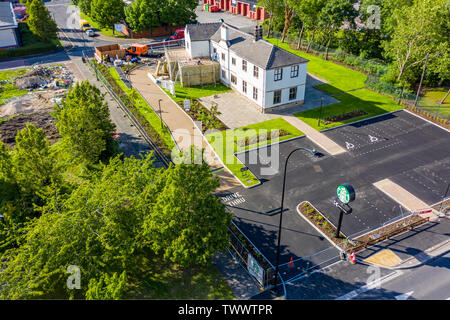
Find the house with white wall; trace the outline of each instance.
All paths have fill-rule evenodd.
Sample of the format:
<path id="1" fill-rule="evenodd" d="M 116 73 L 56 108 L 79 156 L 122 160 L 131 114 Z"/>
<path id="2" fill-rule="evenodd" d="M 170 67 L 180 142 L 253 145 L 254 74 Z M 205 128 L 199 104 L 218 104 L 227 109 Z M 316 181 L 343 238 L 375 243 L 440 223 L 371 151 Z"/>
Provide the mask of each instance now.
<path id="1" fill-rule="evenodd" d="M 12 4 L 11 2 L 0 2 L 0 49 L 9 49 L 16 48 L 20 46 L 20 39 L 17 20 L 16 20 Z"/>
<path id="2" fill-rule="evenodd" d="M 211 23 L 207 24 L 186 25 L 185 39 L 187 54 L 191 59 L 208 56 L 220 63 L 220 78 L 221 82 L 253 101 L 261 112 L 267 112 L 296 105 L 300 105 L 304 102 L 307 68 L 307 60 L 280 48 L 262 39 L 262 30 L 260 26 L 255 27 L 254 35 L 247 33 L 225 23 Z"/>

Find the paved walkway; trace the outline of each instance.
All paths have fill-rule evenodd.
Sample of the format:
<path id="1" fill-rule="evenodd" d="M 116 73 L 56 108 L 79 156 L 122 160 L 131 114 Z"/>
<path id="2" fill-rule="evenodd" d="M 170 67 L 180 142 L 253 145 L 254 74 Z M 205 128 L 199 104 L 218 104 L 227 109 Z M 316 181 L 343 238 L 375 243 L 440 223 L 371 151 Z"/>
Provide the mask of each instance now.
<path id="1" fill-rule="evenodd" d="M 335 155 L 343 153 L 348 151 L 339 145 L 327 137 L 327 136 L 311 127 L 301 120 L 294 116 L 283 116 L 283 120 L 284 119 L 301 131 L 312 141 L 319 146 L 326 152 L 331 155 Z"/>
<path id="2" fill-rule="evenodd" d="M 375 188 L 376 187 L 401 205 L 407 209 L 411 211 L 418 211 L 424 209 L 430 208 L 430 206 L 400 186 L 389 179 L 385 179 L 374 183 Z M 437 219 L 437 213 L 434 209 L 433 212 L 421 215 L 421 216 L 430 218 L 430 222 Z"/>

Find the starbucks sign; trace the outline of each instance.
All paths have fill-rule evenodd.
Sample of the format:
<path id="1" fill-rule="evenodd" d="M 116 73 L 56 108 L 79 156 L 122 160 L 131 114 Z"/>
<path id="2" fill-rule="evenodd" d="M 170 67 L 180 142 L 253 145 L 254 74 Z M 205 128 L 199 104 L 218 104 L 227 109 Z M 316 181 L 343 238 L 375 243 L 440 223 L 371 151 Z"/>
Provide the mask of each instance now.
<path id="1" fill-rule="evenodd" d="M 338 198 L 342 203 L 347 204 L 355 200 L 355 193 L 354 189 L 351 185 L 347 184 L 343 184 L 337 187 L 337 194 Z"/>

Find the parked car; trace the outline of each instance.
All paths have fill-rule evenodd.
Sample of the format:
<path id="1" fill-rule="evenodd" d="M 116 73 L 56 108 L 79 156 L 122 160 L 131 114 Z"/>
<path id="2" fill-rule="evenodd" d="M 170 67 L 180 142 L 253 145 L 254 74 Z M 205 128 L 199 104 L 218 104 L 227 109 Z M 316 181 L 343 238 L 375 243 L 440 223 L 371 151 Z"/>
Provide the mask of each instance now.
<path id="1" fill-rule="evenodd" d="M 210 6 L 209 9 L 210 12 L 219 12 L 221 11 L 218 6 L 214 5 L 212 6 Z"/>
<path id="2" fill-rule="evenodd" d="M 168 40 L 171 40 L 184 39 L 185 35 L 184 37 L 184 29 L 179 29 L 177 30 L 176 30 L 174 34 L 171 36 L 170 37 Z"/>
<path id="3" fill-rule="evenodd" d="M 95 36 L 95 32 L 91 29 L 89 29 L 85 31 L 87 35 L 87 36 L 91 37 Z"/>

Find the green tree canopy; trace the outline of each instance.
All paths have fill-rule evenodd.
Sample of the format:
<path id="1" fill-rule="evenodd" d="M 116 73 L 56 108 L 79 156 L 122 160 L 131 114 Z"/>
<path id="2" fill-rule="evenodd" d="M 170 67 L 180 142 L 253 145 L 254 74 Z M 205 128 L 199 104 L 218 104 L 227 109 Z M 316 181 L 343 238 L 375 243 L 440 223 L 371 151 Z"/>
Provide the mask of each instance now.
<path id="1" fill-rule="evenodd" d="M 99 160 L 106 159 L 117 152 L 117 145 L 113 138 L 115 126 L 111 121 L 108 105 L 104 100 L 104 96 L 99 89 L 92 85 L 87 80 L 81 83 L 78 83 L 68 92 L 66 97 L 62 103 L 61 107 L 57 106 L 54 115 L 57 120 L 57 128 L 65 143 L 70 145 L 70 150 L 74 157 L 79 157 L 91 163 L 95 163 Z"/>
<path id="2" fill-rule="evenodd" d="M 124 16 L 124 4 L 123 0 L 92 0 L 91 3 L 90 15 L 94 21 L 98 22 L 101 27 L 111 27 L 114 31 L 114 24 L 123 20 Z"/>
<path id="3" fill-rule="evenodd" d="M 55 21 L 51 18 L 50 13 L 44 4 L 42 0 L 32 0 L 32 2 L 28 2 L 27 13 L 30 15 L 27 21 L 30 31 L 41 39 L 45 41 L 57 38 L 57 26 Z"/>

